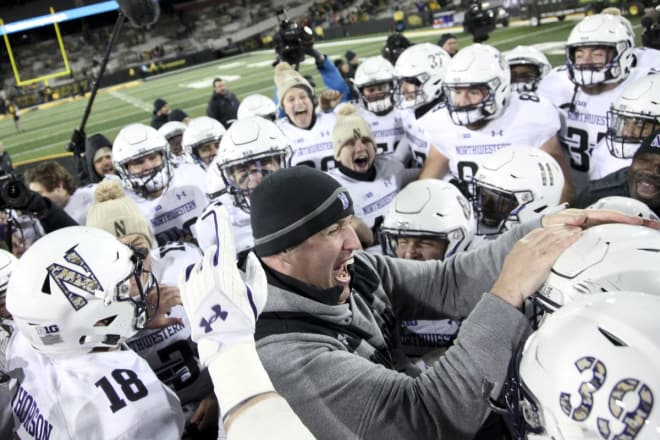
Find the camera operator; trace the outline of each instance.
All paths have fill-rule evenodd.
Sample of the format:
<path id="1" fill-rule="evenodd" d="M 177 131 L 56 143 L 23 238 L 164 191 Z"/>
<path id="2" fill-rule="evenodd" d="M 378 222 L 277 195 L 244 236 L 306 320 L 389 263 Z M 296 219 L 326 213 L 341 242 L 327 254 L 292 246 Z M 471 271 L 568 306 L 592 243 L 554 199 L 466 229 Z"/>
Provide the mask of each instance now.
<path id="1" fill-rule="evenodd" d="M 277 18 L 279 22 L 279 28 L 273 38 L 277 57 L 274 66 L 283 61 L 287 63 L 297 71 L 306 54 L 312 57 L 321 76 L 324 84 L 329 91 L 325 91 L 326 95 L 334 91 L 335 98 L 340 92 L 342 97 L 340 102 L 346 102 L 350 94 L 350 90 L 339 70 L 329 58 L 314 48 L 313 32 L 308 26 L 302 27 L 289 19 L 284 9 L 277 11 Z M 276 96 L 279 96 L 276 89 Z"/>
<path id="2" fill-rule="evenodd" d="M 644 47 L 656 50 L 660 50 L 660 14 L 659 7 L 644 16 L 641 20 L 641 24 L 644 29 L 641 39 Z"/>
<path id="3" fill-rule="evenodd" d="M 65 211 L 50 200 L 34 191 L 29 190 L 21 177 L 14 174 L 9 174 L 0 178 L 0 210 L 4 211 L 5 215 L 3 222 L 4 241 L 8 250 L 18 256 L 27 249 L 30 244 L 42 235 L 64 227 L 78 225 Z"/>
<path id="4" fill-rule="evenodd" d="M 490 32 L 495 31 L 496 23 L 494 12 L 492 9 L 484 9 L 480 0 L 471 0 L 466 9 L 464 19 L 464 26 L 466 31 L 473 35 L 473 43 L 481 43 L 488 40 Z"/>

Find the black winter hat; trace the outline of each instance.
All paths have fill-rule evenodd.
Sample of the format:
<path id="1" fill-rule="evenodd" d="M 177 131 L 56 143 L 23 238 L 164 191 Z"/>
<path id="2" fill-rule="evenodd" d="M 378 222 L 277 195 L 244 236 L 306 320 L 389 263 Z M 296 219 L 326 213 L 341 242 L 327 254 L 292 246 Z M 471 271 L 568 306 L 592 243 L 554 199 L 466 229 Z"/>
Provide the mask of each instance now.
<path id="1" fill-rule="evenodd" d="M 660 129 L 653 131 L 653 133 L 645 138 L 643 140 L 640 146 L 634 154 L 633 159 L 642 154 L 649 153 L 660 154 Z"/>
<path id="2" fill-rule="evenodd" d="M 154 101 L 154 114 L 158 112 L 161 108 L 167 104 L 167 103 L 164 99 L 160 98 L 159 98 Z"/>
<path id="3" fill-rule="evenodd" d="M 251 222 L 256 254 L 261 257 L 279 253 L 301 243 L 311 236 L 341 219 L 353 213 L 353 202 L 347 189 L 343 187 L 334 179 L 325 173 L 307 166 L 296 166 L 291 168 L 284 168 L 268 176 L 256 187 L 251 196 Z"/>
<path id="4" fill-rule="evenodd" d="M 174 121 L 183 122 L 183 121 L 188 115 L 186 112 L 180 109 L 173 109 L 168 115 L 168 121 Z"/>

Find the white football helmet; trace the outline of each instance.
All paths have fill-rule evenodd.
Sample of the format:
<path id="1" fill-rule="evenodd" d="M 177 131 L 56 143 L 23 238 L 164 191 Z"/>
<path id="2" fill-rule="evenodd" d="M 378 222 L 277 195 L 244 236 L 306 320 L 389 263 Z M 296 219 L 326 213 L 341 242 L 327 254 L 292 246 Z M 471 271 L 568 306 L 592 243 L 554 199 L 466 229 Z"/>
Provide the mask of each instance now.
<path id="1" fill-rule="evenodd" d="M 607 122 L 606 143 L 611 155 L 620 158 L 632 158 L 634 154 L 641 144 L 643 139 L 648 136 L 660 127 L 660 77 L 656 75 L 648 75 L 627 86 L 619 98 L 613 102 L 607 116 Z"/>
<path id="2" fill-rule="evenodd" d="M 275 103 L 272 99 L 260 94 L 251 94 L 242 99 L 237 111 L 237 119 L 242 119 L 253 116 L 259 116 L 272 121 L 276 121 L 277 111 L 277 107 Z"/>
<path id="3" fill-rule="evenodd" d="M 618 17 L 606 14 L 598 14 L 586 17 L 575 26 L 568 37 L 566 48 L 567 67 L 571 81 L 579 86 L 593 86 L 599 84 L 618 82 L 626 78 L 633 66 L 634 60 L 634 36 Z M 575 52 L 577 48 L 586 46 L 604 46 L 612 49 L 612 59 L 602 66 L 591 64 L 575 65 Z"/>
<path id="4" fill-rule="evenodd" d="M 383 115 L 389 113 L 393 108 L 393 101 L 392 96 L 394 89 L 394 67 L 389 61 L 381 56 L 375 56 L 364 59 L 357 68 L 353 82 L 360 96 L 362 103 L 367 110 L 377 115 Z M 383 90 L 376 95 L 368 98 L 365 96 L 364 89 L 369 86 L 382 86 Z"/>
<path id="5" fill-rule="evenodd" d="M 660 332 L 660 321 L 657 313 L 660 308 L 660 297 L 638 292 L 620 291 L 583 299 L 570 304 L 548 317 L 541 327 L 528 338 L 521 353 L 515 361 L 514 373 L 506 382 L 504 392 L 514 438 L 557 440 L 618 439 L 656 439 L 660 430 L 660 405 L 655 401 L 660 395 L 660 345 L 657 336 Z"/>
<path id="6" fill-rule="evenodd" d="M 398 239 L 402 237 L 425 237 L 435 240 L 442 240 L 446 242 L 445 258 L 467 249 L 471 242 L 476 230 L 476 222 L 473 209 L 468 201 L 456 187 L 450 183 L 434 179 L 425 179 L 411 182 L 398 193 L 393 201 L 381 227 L 381 231 L 384 236 L 383 244 L 386 255 L 396 255 L 395 251 Z"/>
<path id="7" fill-rule="evenodd" d="M 143 271 L 142 259 L 132 250 L 106 231 L 90 227 L 76 226 L 57 230 L 46 235 L 32 245 L 20 259 L 14 268 L 7 292 L 7 308 L 12 315 L 17 327 L 38 351 L 51 354 L 83 353 L 99 347 L 114 347 L 144 327 L 148 314 L 147 292 L 157 284 L 149 272 Z"/>
<path id="8" fill-rule="evenodd" d="M 236 205 L 249 213 L 249 196 L 262 178 L 280 168 L 286 168 L 289 164 L 291 153 L 290 142 L 276 124 L 257 115 L 249 118 L 237 120 L 230 128 L 222 139 L 218 153 L 210 167 L 218 169 L 227 189 L 234 199 Z M 258 179 L 253 178 L 258 175 Z"/>
<path id="9" fill-rule="evenodd" d="M 651 220 L 660 220 L 656 214 L 642 201 L 628 197 L 618 196 L 609 196 L 600 199 L 591 205 L 587 207 L 587 209 L 610 210 L 619 211 L 629 215 Z"/>
<path id="10" fill-rule="evenodd" d="M 534 299 L 547 311 L 552 311 L 580 297 L 620 290 L 644 291 L 651 294 L 660 294 L 660 231 L 641 226 L 622 224 L 605 224 L 586 229 L 578 240 L 563 252 L 554 264 L 550 274 Z"/>
<path id="11" fill-rule="evenodd" d="M 157 130 L 144 124 L 135 123 L 122 128 L 113 142 L 112 155 L 113 164 L 125 186 L 133 190 L 142 196 L 146 197 L 167 187 L 172 177 L 172 168 L 168 156 L 168 142 Z M 154 153 L 161 154 L 162 162 L 161 166 L 136 175 L 132 174 L 128 171 L 128 163 Z"/>
<path id="12" fill-rule="evenodd" d="M 161 126 L 157 131 L 169 142 L 172 137 L 178 136 L 183 134 L 187 127 L 183 122 L 177 121 L 169 121 Z"/>
<path id="13" fill-rule="evenodd" d="M 511 146 L 502 149 L 487 157 L 480 165 L 474 180 L 476 186 L 475 209 L 479 221 L 478 233 L 482 233 L 482 224 L 488 232 L 500 233 L 516 224 L 522 223 L 541 216 L 548 209 L 559 205 L 564 182 L 564 177 L 561 169 L 554 158 L 540 149 L 528 146 Z"/>
<path id="14" fill-rule="evenodd" d="M 207 168 L 198 153 L 198 149 L 205 144 L 213 142 L 219 143 L 226 131 L 223 125 L 215 119 L 205 116 L 201 116 L 192 119 L 189 123 L 187 128 L 183 134 L 182 145 L 187 154 L 193 158 L 197 162 L 205 169 Z"/>
<path id="15" fill-rule="evenodd" d="M 394 70 L 395 86 L 394 99 L 395 105 L 399 108 L 416 108 L 433 101 L 442 96 L 443 80 L 447 66 L 451 59 L 448 53 L 439 46 L 429 43 L 420 43 L 409 47 L 398 57 Z M 414 97 L 402 93 L 402 80 L 415 84 L 418 88 Z"/>
<path id="16" fill-rule="evenodd" d="M 535 91 L 541 79 L 549 73 L 552 67 L 544 53 L 537 49 L 531 46 L 523 46 L 521 45 L 503 53 L 511 72 L 511 89 L 520 92 L 526 92 Z M 536 76 L 531 78 L 516 75 L 511 68 L 519 65 L 527 65 L 534 66 L 537 70 Z"/>
<path id="17" fill-rule="evenodd" d="M 7 289 L 10 277 L 15 267 L 18 260 L 15 256 L 6 250 L 0 249 L 0 309 L 4 309 Z M 7 317 L 0 313 L 0 319 Z"/>
<path id="18" fill-rule="evenodd" d="M 459 51 L 448 63 L 443 86 L 449 112 L 454 123 L 458 125 L 469 125 L 484 120 L 496 119 L 504 110 L 509 101 L 511 91 L 509 66 L 501 53 L 494 47 L 482 44 L 473 44 Z M 457 89 L 465 89 L 468 88 L 480 88 L 486 94 L 481 102 L 468 105 L 460 105 L 456 101 Z"/>

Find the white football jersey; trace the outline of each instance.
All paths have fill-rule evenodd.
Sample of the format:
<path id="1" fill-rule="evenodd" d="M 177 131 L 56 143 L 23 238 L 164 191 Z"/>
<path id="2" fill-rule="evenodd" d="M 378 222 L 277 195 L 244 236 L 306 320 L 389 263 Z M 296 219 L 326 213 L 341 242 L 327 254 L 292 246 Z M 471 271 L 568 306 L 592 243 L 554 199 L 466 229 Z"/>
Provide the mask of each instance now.
<path id="1" fill-rule="evenodd" d="M 203 213 L 197 220 L 194 230 L 197 241 L 201 249 L 205 250 L 212 245 L 217 245 L 217 227 L 214 213 L 220 206 L 224 206 L 229 215 L 232 227 L 236 251 L 239 253 L 252 248 L 254 244 L 250 220 L 250 215 L 235 205 L 232 197 L 228 194 L 224 194 L 207 206 Z"/>
<path id="2" fill-rule="evenodd" d="M 645 70 L 649 70 L 655 73 L 660 72 L 660 50 L 655 49 L 646 47 L 637 47 L 633 50 L 637 60 L 637 68 Z"/>
<path id="3" fill-rule="evenodd" d="M 277 121 L 277 124 L 289 140 L 291 144 L 293 155 L 291 161 L 291 165 L 307 165 L 325 171 L 335 167 L 332 138 L 332 133 L 336 119 L 335 113 L 317 113 L 315 123 L 311 129 L 302 129 L 290 123 L 287 118 L 282 118 Z"/>
<path id="4" fill-rule="evenodd" d="M 188 154 L 184 152 L 183 153 L 179 155 L 175 155 L 171 154 L 169 156 L 169 160 L 172 165 L 176 167 L 183 164 L 196 164 L 195 160 Z"/>
<path id="5" fill-rule="evenodd" d="M 341 185 L 348 189 L 352 199 L 355 215 L 365 222 L 368 227 L 373 227 L 377 217 L 384 216 L 390 204 L 401 188 L 404 168 L 402 163 L 390 156 L 376 156 L 374 164 L 376 171 L 376 178 L 372 181 L 358 180 L 348 176 L 337 169 L 330 170 L 328 174 L 338 181 Z"/>
<path id="6" fill-rule="evenodd" d="M 398 147 L 404 136 L 404 130 L 402 116 L 395 110 L 390 111 L 387 115 L 379 116 L 367 110 L 363 106 L 358 106 L 362 117 L 370 126 L 376 145 L 376 150 L 377 154 L 393 154 L 398 151 Z"/>
<path id="7" fill-rule="evenodd" d="M 419 121 L 425 131 L 427 142 L 448 158 L 450 174 L 460 180 L 470 180 L 476 174 L 480 161 L 502 148 L 514 145 L 527 145 L 538 148 L 556 134 L 560 126 L 558 111 L 548 100 L 531 93 L 512 93 L 509 103 L 499 118 L 490 121 L 486 126 L 477 130 L 454 124 L 446 107 L 441 107 L 425 116 Z"/>
<path id="8" fill-rule="evenodd" d="M 136 203 L 151 225 L 158 244 L 162 245 L 174 241 L 187 240 L 192 236 L 191 227 L 207 205 L 209 201 L 205 193 L 206 173 L 199 166 L 190 164 L 182 164 L 175 168 L 172 178 L 167 188 L 160 197 L 153 199 L 146 199 L 129 190 L 127 192 Z"/>
<path id="9" fill-rule="evenodd" d="M 94 192 L 98 183 L 93 183 L 77 188 L 69 199 L 64 209 L 67 214 L 80 225 L 85 225 L 86 223 L 87 213 L 94 200 Z"/>
<path id="10" fill-rule="evenodd" d="M 418 122 L 413 109 L 407 109 L 400 112 L 404 129 L 404 137 L 407 141 L 408 147 L 416 167 L 421 168 L 428 154 L 428 144 L 426 141 L 424 131 Z"/>
<path id="11" fill-rule="evenodd" d="M 51 357 L 35 351 L 26 338 L 17 331 L 12 337 L 8 350 L 7 371 L 20 371 L 23 377 L 12 404 L 16 434 L 21 439 L 142 439 L 152 438 L 167 439 L 179 439 L 183 431 L 183 415 L 178 398 L 168 387 L 161 383 L 145 361 L 131 350 L 100 351 L 72 356 Z"/>
<path id="12" fill-rule="evenodd" d="M 645 76 L 649 73 L 648 69 L 634 68 L 625 80 L 615 88 L 596 95 L 590 95 L 583 92 L 579 87 L 576 92 L 575 86 L 570 80 L 566 66 L 561 66 L 554 69 L 540 82 L 538 92 L 552 101 L 560 110 L 561 122 L 560 141 L 568 151 L 570 160 L 572 179 L 578 193 L 587 185 L 590 175 L 590 170 L 593 165 L 593 155 L 596 148 L 606 148 L 605 144 L 601 142 L 607 132 L 607 113 L 612 103 L 618 99 L 628 85 Z M 575 107 L 570 108 L 571 101 Z"/>
<path id="13" fill-rule="evenodd" d="M 589 170 L 589 180 L 596 180 L 602 178 L 611 173 L 623 168 L 630 166 L 632 160 L 631 158 L 625 159 L 613 157 L 607 147 L 605 139 L 603 138 L 594 150 L 592 156 L 592 165 Z"/>

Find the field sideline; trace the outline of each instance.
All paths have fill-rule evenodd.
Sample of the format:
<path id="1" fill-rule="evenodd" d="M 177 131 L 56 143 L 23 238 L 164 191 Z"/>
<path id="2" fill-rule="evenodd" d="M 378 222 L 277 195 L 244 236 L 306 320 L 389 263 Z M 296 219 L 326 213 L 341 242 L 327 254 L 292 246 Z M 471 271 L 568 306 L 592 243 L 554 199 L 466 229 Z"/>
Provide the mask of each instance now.
<path id="1" fill-rule="evenodd" d="M 252 93 L 259 93 L 269 96 L 273 95 L 272 63 L 274 56 L 273 51 L 255 51 L 143 80 L 101 89 L 96 98 L 86 129 L 87 134 L 101 132 L 112 140 L 120 129 L 128 123 L 141 122 L 149 124 L 153 102 L 157 97 L 167 100 L 171 109 L 181 108 L 193 117 L 205 114 L 207 102 L 211 94 L 213 77 L 221 77 L 227 81 L 229 89 L 240 98 Z M 23 109 L 21 115 L 23 131 L 18 134 L 10 117 L 0 119 L 0 140 L 11 155 L 15 164 L 27 163 L 63 153 L 74 128 L 79 126 L 88 99 L 79 97 L 46 104 L 34 109 Z M 550 22 L 534 29 L 521 22 L 513 22 L 509 28 L 497 28 L 488 42 L 502 50 L 507 50 L 521 44 L 536 45 L 546 53 L 553 65 L 562 64 L 564 59 L 562 45 L 579 16 L 573 16 L 562 22 Z M 348 38 L 326 42 L 317 42 L 316 47 L 332 59 L 342 57 L 346 50 L 351 49 L 363 57 L 379 54 L 387 34 L 380 34 L 353 38 Z M 436 42 L 441 33 L 449 31 L 457 33 L 460 48 L 471 43 L 471 36 L 462 32 L 462 28 L 442 29 L 437 30 L 429 28 L 404 33 L 413 42 Z M 313 75 L 320 90 L 324 87 L 310 59 L 301 65 L 300 72 Z M 638 18 L 632 21 L 638 33 L 640 27 Z"/>

